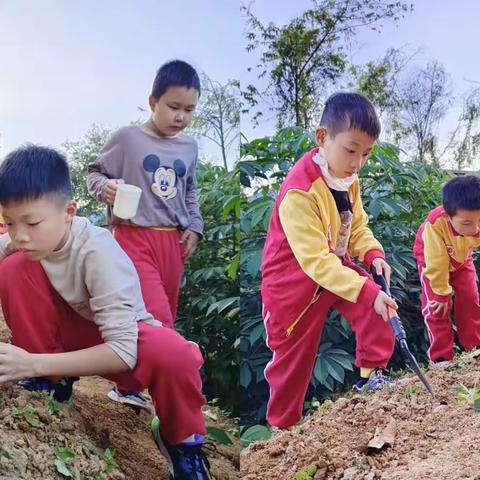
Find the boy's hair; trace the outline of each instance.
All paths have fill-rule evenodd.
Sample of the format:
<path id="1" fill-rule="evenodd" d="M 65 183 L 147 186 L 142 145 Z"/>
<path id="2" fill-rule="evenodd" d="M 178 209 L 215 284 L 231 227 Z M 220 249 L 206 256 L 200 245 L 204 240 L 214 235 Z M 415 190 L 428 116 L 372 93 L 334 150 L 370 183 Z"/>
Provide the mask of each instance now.
<path id="1" fill-rule="evenodd" d="M 442 189 L 442 201 L 445 212 L 451 217 L 455 215 L 458 210 L 480 210 L 480 178 L 473 175 L 466 175 L 457 177 L 447 182 Z"/>
<path id="2" fill-rule="evenodd" d="M 381 129 L 380 122 L 374 107 L 368 98 L 358 93 L 346 92 L 339 92 L 330 96 L 327 100 L 321 117 L 320 126 L 326 128 L 329 135 L 333 138 L 339 133 L 347 131 L 351 129 L 356 129 L 367 134 L 371 138 L 376 139 L 379 137 Z"/>
<path id="3" fill-rule="evenodd" d="M 0 166 L 0 204 L 5 205 L 11 202 L 27 200 L 35 200 L 45 195 L 56 197 L 64 202 L 72 198 L 72 187 L 68 165 L 65 157 L 54 149 L 36 145 L 28 144 L 17 149 L 8 154 L 4 161 Z"/>
<path id="4" fill-rule="evenodd" d="M 159 69 L 154 80 L 151 95 L 158 99 L 164 94 L 169 87 L 175 86 L 184 87 L 188 89 L 193 88 L 200 94 L 200 79 L 195 69 L 189 64 L 181 60 L 172 60 L 162 65 Z"/>

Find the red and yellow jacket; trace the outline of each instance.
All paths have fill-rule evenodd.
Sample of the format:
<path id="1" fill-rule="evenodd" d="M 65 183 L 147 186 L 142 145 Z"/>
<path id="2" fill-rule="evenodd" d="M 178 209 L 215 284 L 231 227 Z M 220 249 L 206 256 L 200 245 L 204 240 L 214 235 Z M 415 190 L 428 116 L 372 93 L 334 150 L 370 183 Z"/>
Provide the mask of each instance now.
<path id="1" fill-rule="evenodd" d="M 350 302 L 366 302 L 372 304 L 380 288 L 342 263 L 342 260 L 333 253 L 341 223 L 340 217 L 333 196 L 323 178 L 319 166 L 311 159 L 319 150 L 315 148 L 303 156 L 290 171 L 282 185 L 274 206 L 263 253 L 262 266 L 262 299 L 266 310 L 270 311 L 270 318 L 282 319 L 280 329 L 284 329 L 288 336 L 309 306 L 315 301 L 319 286 Z M 348 192 L 352 208 L 352 226 L 348 249 L 349 255 L 357 258 L 368 267 L 375 258 L 384 258 L 383 250 L 367 225 L 368 219 L 361 202 L 358 179 L 350 188 Z"/>
<path id="2" fill-rule="evenodd" d="M 417 233 L 413 252 L 418 264 L 424 268 L 423 273 L 428 279 L 433 293 L 433 299 L 440 302 L 447 302 L 452 291 L 449 281 L 449 273 L 458 270 L 471 258 L 473 249 L 480 246 L 480 235 L 474 236 L 464 236 L 457 233 L 451 224 L 443 207 L 439 206 L 431 211 Z"/>

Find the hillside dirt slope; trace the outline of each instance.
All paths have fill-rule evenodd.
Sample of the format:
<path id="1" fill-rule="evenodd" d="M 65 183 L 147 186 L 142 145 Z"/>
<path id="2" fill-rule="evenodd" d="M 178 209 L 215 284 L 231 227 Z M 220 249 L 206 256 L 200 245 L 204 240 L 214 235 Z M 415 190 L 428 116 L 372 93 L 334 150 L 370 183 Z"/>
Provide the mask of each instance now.
<path id="1" fill-rule="evenodd" d="M 460 402 L 455 386 L 462 384 L 471 389 L 480 376 L 480 357 L 475 358 L 474 354 L 465 354 L 446 370 L 432 369 L 426 372 L 436 396 L 431 397 L 414 375 L 396 381 L 394 385 L 367 396 L 349 395 L 328 402 L 292 431 L 282 431 L 269 440 L 253 444 L 241 454 L 241 467 L 242 479 L 247 480 L 275 479 L 286 480 L 294 479 L 296 474 L 310 466 L 317 466 L 316 480 L 336 479 L 351 480 L 428 480 L 480 480 L 480 416 L 468 402 Z M 378 451 L 367 446 L 376 433 L 386 435 L 387 445 Z"/>
<path id="2" fill-rule="evenodd" d="M 69 447 L 73 453 L 64 463 L 72 473 L 83 480 L 129 479 L 146 480 L 167 479 L 169 475 L 166 461 L 160 454 L 155 446 L 150 433 L 150 417 L 145 412 L 112 403 L 106 395 L 113 384 L 99 377 L 87 377 L 75 384 L 73 405 L 62 405 L 60 411 L 51 411 L 52 407 L 59 407 L 38 394 L 29 392 L 16 385 L 0 385 L 0 480 L 43 480 L 73 478 L 60 473 L 55 465 L 59 449 Z M 240 478 L 239 467 L 239 442 L 232 437 L 233 445 L 212 444 L 206 452 L 212 466 L 212 473 L 216 480 L 236 480 Z M 206 407 L 204 411 L 208 425 L 227 430 L 233 427 L 231 423 L 212 407 Z M 0 309 L 0 342 L 9 341 L 9 333 L 3 321 Z M 113 452 L 115 460 L 114 464 L 106 462 L 105 451 L 108 447 Z"/>

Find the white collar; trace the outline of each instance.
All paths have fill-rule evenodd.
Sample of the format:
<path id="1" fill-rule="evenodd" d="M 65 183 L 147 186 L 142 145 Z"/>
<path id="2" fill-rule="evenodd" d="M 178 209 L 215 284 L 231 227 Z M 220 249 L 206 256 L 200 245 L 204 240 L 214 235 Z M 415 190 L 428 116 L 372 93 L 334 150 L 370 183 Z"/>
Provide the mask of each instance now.
<path id="1" fill-rule="evenodd" d="M 312 160 L 320 167 L 323 177 L 329 188 L 339 191 L 348 191 L 351 186 L 357 178 L 357 174 L 354 174 L 348 177 L 344 178 L 339 178 L 330 171 L 327 161 L 318 152 L 313 156 Z"/>

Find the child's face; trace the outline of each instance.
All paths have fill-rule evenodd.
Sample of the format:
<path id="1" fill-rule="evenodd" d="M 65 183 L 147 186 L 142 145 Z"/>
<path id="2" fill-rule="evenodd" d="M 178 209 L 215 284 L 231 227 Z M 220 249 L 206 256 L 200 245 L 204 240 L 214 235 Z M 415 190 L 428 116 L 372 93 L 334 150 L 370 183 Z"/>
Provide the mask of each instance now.
<path id="1" fill-rule="evenodd" d="M 11 202 L 1 207 L 7 231 L 15 247 L 26 254 L 30 260 L 42 260 L 64 245 L 68 237 L 72 220 L 76 212 L 76 201 L 61 202 L 58 198 L 43 196 L 35 200 L 25 200 L 17 202 Z"/>
<path id="2" fill-rule="evenodd" d="M 152 112 L 151 118 L 154 126 L 158 134 L 165 136 L 172 136 L 177 134 L 189 125 L 199 97 L 198 91 L 192 88 L 188 89 L 185 87 L 173 86 L 168 88 L 164 94 L 159 98 L 150 96 L 149 102 Z"/>
<path id="3" fill-rule="evenodd" d="M 324 127 L 319 127 L 316 132 L 317 144 L 320 152 L 328 164 L 333 174 L 339 178 L 346 178 L 358 173 L 365 163 L 368 156 L 376 140 L 363 132 L 355 129 L 351 129 L 347 131 L 338 133 L 333 139 Z"/>
<path id="4" fill-rule="evenodd" d="M 480 229 L 480 210 L 457 210 L 454 216 L 449 217 L 450 222 L 457 233 L 463 236 L 475 236 L 479 233 Z"/>

